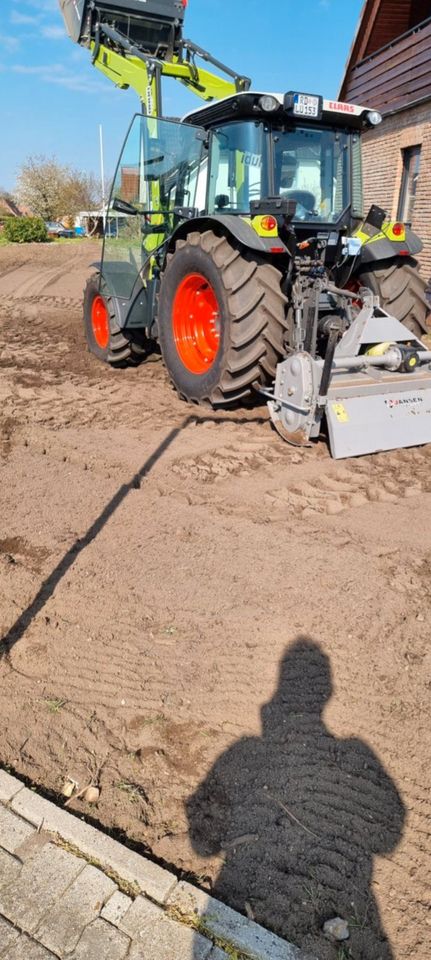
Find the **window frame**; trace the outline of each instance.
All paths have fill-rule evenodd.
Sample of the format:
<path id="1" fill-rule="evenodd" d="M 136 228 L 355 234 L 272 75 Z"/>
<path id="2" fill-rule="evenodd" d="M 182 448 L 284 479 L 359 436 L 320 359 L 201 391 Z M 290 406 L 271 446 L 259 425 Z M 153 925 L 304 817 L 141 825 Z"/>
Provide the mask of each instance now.
<path id="1" fill-rule="evenodd" d="M 417 193 L 417 188 L 420 174 L 422 153 L 422 143 L 417 143 L 401 149 L 401 158 L 402 166 L 397 209 L 397 220 L 404 223 L 411 225 L 413 218 Z M 414 186 L 413 191 L 409 190 L 410 183 Z"/>

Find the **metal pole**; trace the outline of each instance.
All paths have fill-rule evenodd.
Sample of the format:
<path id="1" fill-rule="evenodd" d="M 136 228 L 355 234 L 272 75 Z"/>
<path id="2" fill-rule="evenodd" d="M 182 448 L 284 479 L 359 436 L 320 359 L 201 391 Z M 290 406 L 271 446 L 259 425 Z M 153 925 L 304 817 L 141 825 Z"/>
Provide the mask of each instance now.
<path id="1" fill-rule="evenodd" d="M 103 129 L 101 123 L 99 126 L 100 154 L 101 185 L 102 189 L 102 212 L 103 230 L 104 236 L 106 231 L 106 208 L 105 185 L 104 153 L 103 136 Z"/>

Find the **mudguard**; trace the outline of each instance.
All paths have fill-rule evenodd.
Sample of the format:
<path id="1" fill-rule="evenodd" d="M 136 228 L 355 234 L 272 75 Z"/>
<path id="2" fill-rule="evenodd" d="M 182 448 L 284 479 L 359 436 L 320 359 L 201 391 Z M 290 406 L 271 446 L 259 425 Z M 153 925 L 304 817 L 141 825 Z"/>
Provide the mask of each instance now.
<path id="1" fill-rule="evenodd" d="M 177 239 L 183 239 L 190 233 L 196 231 L 201 233 L 208 229 L 227 237 L 231 237 L 243 246 L 264 254 L 275 255 L 289 252 L 279 237 L 260 237 L 251 224 L 251 219 L 232 215 L 219 215 L 214 214 L 190 219 L 181 223 L 169 238 L 169 250 L 172 250 Z"/>
<path id="2" fill-rule="evenodd" d="M 108 290 L 118 325 L 122 329 L 145 329 L 149 336 L 155 317 L 155 302 L 158 281 L 154 279 L 148 279 L 144 282 L 140 273 L 137 274 L 134 283 L 132 293 L 124 297 L 121 292 L 121 283 L 122 271 L 125 265 L 124 261 L 111 261 L 109 279 L 103 273 L 103 262 L 96 262 L 92 264 L 100 273 L 100 282 L 104 281 Z M 116 281 L 115 267 L 118 267 L 119 286 Z"/>
<path id="3" fill-rule="evenodd" d="M 362 242 L 360 257 L 361 263 L 368 263 L 383 260 L 387 260 L 401 256 L 409 256 L 414 258 L 420 253 L 423 248 L 423 244 L 417 235 L 409 228 L 405 226 L 404 233 L 401 237 L 394 236 L 392 223 L 387 223 L 383 225 L 382 231 L 371 237 L 360 228 L 355 234 Z"/>

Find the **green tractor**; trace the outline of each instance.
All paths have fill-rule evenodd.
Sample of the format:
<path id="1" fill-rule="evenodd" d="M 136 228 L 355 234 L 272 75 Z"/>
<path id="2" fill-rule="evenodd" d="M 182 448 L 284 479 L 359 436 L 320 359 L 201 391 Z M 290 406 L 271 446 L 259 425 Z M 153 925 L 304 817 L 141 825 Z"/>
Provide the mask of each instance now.
<path id="1" fill-rule="evenodd" d="M 374 205 L 364 219 L 362 195 L 361 132 L 380 122 L 380 115 L 368 108 L 323 99 L 318 95 L 295 91 L 277 95 L 251 91 L 249 79 L 234 73 L 183 36 L 184 0 L 60 0 L 70 36 L 91 49 L 94 64 L 120 87 L 134 86 L 144 108 L 131 122 L 113 183 L 102 262 L 85 290 L 84 315 L 88 345 L 98 358 L 115 366 L 141 363 L 157 342 L 173 384 L 185 401 L 221 406 L 236 404 L 257 393 L 267 400 L 274 425 L 287 441 L 302 445 L 318 437 L 325 424 L 334 458 L 431 442 L 431 354 L 421 341 L 426 331 L 427 301 L 416 258 L 423 244 L 405 224 L 390 221 L 383 210 Z M 161 88 L 165 75 L 180 80 L 207 103 L 180 120 L 162 119 Z M 218 75 L 196 64 L 197 58 L 216 67 Z"/>

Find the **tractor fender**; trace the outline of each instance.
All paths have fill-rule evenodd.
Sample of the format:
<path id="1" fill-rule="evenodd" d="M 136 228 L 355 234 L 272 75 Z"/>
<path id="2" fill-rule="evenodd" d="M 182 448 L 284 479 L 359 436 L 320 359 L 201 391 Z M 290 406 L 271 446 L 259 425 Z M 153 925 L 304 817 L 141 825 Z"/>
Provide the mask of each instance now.
<path id="1" fill-rule="evenodd" d="M 141 274 L 137 273 L 132 289 L 127 291 L 127 295 L 121 288 L 121 269 L 126 261 L 111 261 L 111 268 L 116 266 L 120 268 L 119 274 L 120 284 L 116 283 L 115 273 L 111 275 L 109 282 L 103 272 L 103 261 L 92 264 L 98 269 L 100 277 L 100 287 L 104 283 L 109 295 L 111 306 L 115 314 L 116 322 L 121 330 L 145 329 L 149 332 L 154 322 L 155 302 L 157 283 L 155 279 L 148 280 L 144 283 Z"/>
<path id="2" fill-rule="evenodd" d="M 383 260 L 387 260 L 401 256 L 406 256 L 406 250 L 409 256 L 414 257 L 423 250 L 423 244 L 417 235 L 407 227 L 404 241 L 394 240 L 382 236 L 375 240 L 373 239 L 365 242 L 361 249 L 361 263 L 368 263 Z"/>
<path id="3" fill-rule="evenodd" d="M 207 230 L 212 230 L 219 235 L 224 235 L 227 239 L 232 238 L 247 248 L 257 251 L 263 254 L 273 254 L 275 244 L 277 248 L 277 253 L 289 253 L 284 243 L 278 238 L 265 238 L 259 236 L 248 221 L 243 217 L 231 215 L 209 215 L 192 218 L 183 222 L 173 232 L 169 240 L 168 250 L 172 251 L 177 239 L 185 239 L 188 234 L 197 231 L 201 233 Z"/>

